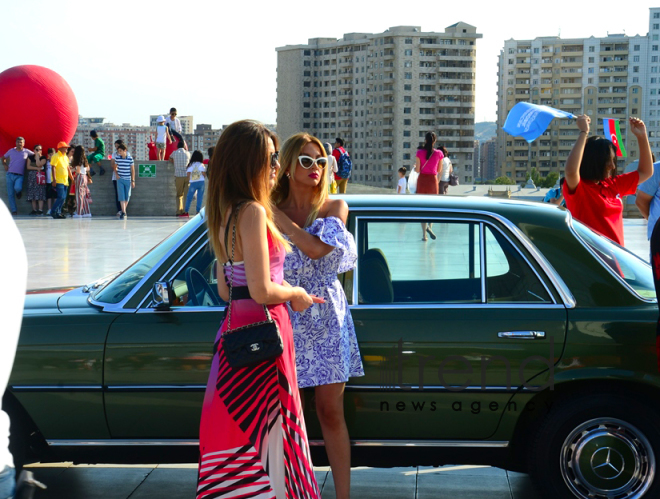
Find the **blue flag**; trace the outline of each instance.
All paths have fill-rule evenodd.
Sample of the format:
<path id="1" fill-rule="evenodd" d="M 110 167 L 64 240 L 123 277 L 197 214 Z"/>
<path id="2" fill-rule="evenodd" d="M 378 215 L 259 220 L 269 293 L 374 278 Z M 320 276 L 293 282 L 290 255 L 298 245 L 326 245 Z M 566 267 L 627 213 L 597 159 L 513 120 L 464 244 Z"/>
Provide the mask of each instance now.
<path id="1" fill-rule="evenodd" d="M 507 117 L 503 130 L 514 137 L 521 137 L 530 143 L 543 134 L 554 117 L 575 119 L 576 117 L 571 113 L 559 110 L 546 106 L 533 104 L 526 102 L 520 102 L 512 108 Z"/>

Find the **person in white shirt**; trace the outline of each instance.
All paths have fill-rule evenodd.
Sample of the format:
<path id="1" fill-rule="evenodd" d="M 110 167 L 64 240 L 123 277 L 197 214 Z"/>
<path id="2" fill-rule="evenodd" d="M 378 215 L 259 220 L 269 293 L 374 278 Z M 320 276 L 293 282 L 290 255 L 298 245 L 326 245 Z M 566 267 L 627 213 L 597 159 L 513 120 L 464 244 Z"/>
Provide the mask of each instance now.
<path id="1" fill-rule="evenodd" d="M 189 187 L 186 202 L 184 216 L 188 216 L 189 210 L 195 192 L 197 196 L 196 210 L 198 214 L 202 207 L 206 175 L 206 168 L 203 163 L 204 157 L 201 151 L 195 150 L 192 154 L 187 170 L 187 174 L 189 183 Z"/>
<path id="2" fill-rule="evenodd" d="M 447 149 L 442 145 L 439 149 L 441 150 L 444 156 L 442 160 L 441 167 L 439 174 L 439 194 L 444 195 L 448 193 L 448 188 L 450 181 L 449 175 L 453 172 L 453 166 L 449 157 Z"/>
<path id="3" fill-rule="evenodd" d="M 334 174 L 337 173 L 338 169 L 336 158 L 332 155 L 332 146 L 328 143 L 324 143 L 324 147 L 327 155 L 328 161 L 328 166 L 326 170 L 328 177 L 328 183 L 329 193 L 336 194 L 338 190 L 337 185 Z"/>
<path id="4" fill-rule="evenodd" d="M 2 335 L 0 333 L 0 393 L 4 393 L 6 389 L 13 364 L 21 326 L 27 279 L 27 257 L 21 236 L 9 212 L 4 203 L 0 203 L 0 231 L 3 235 L 3 243 L 0 247 L 0 257 L 3 262 L 11 262 L 6 282 L 11 282 L 11 286 L 0 286 L 0 309 L 3 319 Z M 8 448 L 9 442 L 10 421 L 8 416 L 2 409 L 2 401 L 0 398 L 0 498 L 5 499 L 14 497 L 15 479 L 15 470 L 13 458 Z"/>
<path id="5" fill-rule="evenodd" d="M 402 167 L 398 169 L 398 172 L 399 178 L 397 186 L 397 194 L 406 194 L 407 188 L 407 181 L 405 176 L 407 171 L 406 167 Z"/>
<path id="6" fill-rule="evenodd" d="M 182 136 L 182 125 L 180 120 L 177 116 L 177 110 L 173 106 L 170 110 L 170 114 L 165 118 L 165 124 L 168 128 L 171 135 L 178 139 L 178 142 L 185 142 Z"/>
<path id="7" fill-rule="evenodd" d="M 165 124 L 165 119 L 162 115 L 157 118 L 156 133 L 156 144 L 158 157 L 156 158 L 160 161 L 163 161 L 165 158 L 167 143 L 171 143 L 172 140 L 169 129 Z"/>

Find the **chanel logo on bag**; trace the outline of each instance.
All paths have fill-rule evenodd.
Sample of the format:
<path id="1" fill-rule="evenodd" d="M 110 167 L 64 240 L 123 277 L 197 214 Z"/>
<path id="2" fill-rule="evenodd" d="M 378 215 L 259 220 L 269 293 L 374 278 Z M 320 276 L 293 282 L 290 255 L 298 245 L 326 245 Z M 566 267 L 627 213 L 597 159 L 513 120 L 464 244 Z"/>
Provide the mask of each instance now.
<path id="1" fill-rule="evenodd" d="M 255 352 L 260 350 L 260 346 L 259 343 L 254 343 L 250 345 L 250 348 L 252 352 Z"/>

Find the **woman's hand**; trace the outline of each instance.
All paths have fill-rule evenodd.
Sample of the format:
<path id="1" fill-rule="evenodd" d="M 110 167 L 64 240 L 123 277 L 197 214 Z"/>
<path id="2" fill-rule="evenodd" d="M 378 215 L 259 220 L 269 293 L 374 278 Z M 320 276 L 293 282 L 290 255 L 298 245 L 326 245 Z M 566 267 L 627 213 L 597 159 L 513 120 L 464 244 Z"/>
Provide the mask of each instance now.
<path id="1" fill-rule="evenodd" d="M 590 130 L 590 124 L 591 120 L 589 116 L 585 115 L 580 115 L 577 119 L 577 126 L 581 133 L 582 131 L 586 132 L 588 136 L 588 134 Z"/>
<path id="2" fill-rule="evenodd" d="M 310 307 L 314 303 L 325 303 L 324 299 L 315 295 L 309 295 L 302 287 L 298 287 L 293 288 L 295 293 L 295 297 L 290 300 L 292 310 L 296 312 L 301 312 L 305 310 Z"/>
<path id="3" fill-rule="evenodd" d="M 646 126 L 642 120 L 638 118 L 634 117 L 630 117 L 629 120 L 630 131 L 639 139 L 639 138 L 647 136 Z"/>

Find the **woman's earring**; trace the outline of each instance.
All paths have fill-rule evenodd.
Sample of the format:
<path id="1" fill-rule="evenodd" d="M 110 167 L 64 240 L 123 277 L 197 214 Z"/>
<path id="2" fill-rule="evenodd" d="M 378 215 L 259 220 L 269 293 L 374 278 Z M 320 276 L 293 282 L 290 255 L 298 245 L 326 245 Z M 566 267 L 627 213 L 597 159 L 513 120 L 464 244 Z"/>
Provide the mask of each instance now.
<path id="1" fill-rule="evenodd" d="M 287 171 L 285 175 L 286 175 L 287 178 L 290 178 L 290 173 Z"/>

